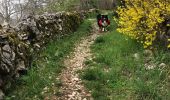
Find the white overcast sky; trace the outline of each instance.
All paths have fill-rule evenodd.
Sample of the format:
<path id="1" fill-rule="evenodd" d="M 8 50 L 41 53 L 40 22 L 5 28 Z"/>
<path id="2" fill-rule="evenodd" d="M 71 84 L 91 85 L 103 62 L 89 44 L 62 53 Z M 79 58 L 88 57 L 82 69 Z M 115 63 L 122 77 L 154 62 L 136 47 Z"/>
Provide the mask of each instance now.
<path id="1" fill-rule="evenodd" d="M 20 3 L 18 1 L 20 0 L 11 0 L 15 3 Z M 21 0 L 21 3 L 25 1 L 27 0 Z M 3 0 L 0 0 L 1 3 Z"/>

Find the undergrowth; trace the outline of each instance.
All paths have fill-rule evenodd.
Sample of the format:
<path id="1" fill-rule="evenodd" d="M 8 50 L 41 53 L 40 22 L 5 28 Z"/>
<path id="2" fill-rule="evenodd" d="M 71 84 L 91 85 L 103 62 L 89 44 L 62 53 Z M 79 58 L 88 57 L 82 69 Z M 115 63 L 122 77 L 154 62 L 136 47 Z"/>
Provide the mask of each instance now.
<path id="1" fill-rule="evenodd" d="M 70 33 L 70 35 L 62 37 L 62 38 L 55 40 L 54 40 L 47 44 L 46 48 L 40 52 L 40 54 L 37 58 L 36 56 L 32 65 L 32 68 L 29 70 L 28 75 L 24 76 L 17 80 L 12 84 L 13 87 L 9 90 L 7 92 L 8 95 L 6 96 L 5 100 L 42 100 L 47 97 L 49 97 L 53 95 L 59 95 L 58 88 L 60 87 L 61 83 L 57 77 L 61 70 L 62 69 L 64 68 L 63 63 L 64 58 L 70 54 L 74 47 L 74 44 L 79 41 L 80 41 L 81 37 L 86 36 L 91 32 L 89 32 L 91 29 L 91 22 L 87 20 L 78 28 L 78 29 L 76 32 L 72 33 Z"/>

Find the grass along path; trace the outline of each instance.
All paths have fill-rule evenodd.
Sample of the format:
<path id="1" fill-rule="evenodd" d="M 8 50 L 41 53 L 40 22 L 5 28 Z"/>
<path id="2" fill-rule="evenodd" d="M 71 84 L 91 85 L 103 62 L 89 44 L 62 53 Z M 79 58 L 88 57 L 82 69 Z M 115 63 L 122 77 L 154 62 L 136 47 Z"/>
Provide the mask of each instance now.
<path id="1" fill-rule="evenodd" d="M 170 100 L 170 54 L 163 50 L 157 50 L 155 49 L 153 53 L 149 51 L 143 49 L 141 44 L 136 42 L 136 41 L 129 38 L 116 31 L 116 24 L 112 23 L 111 27 L 112 31 L 108 33 L 97 38 L 94 43 L 91 47 L 93 55 L 93 59 L 87 59 L 85 63 L 87 67 L 81 74 L 81 76 L 84 82 L 86 87 L 91 91 L 92 97 L 96 100 Z"/>
<path id="2" fill-rule="evenodd" d="M 20 79 L 13 83 L 13 88 L 6 92 L 9 94 L 6 96 L 5 100 L 55 100 L 58 95 L 60 95 L 59 91 L 58 91 L 60 86 L 62 85 L 61 81 L 58 78 L 58 76 L 61 71 L 65 66 L 63 64 L 66 57 L 67 56 L 74 50 L 75 44 L 75 43 L 79 43 L 82 37 L 85 37 L 89 35 L 91 28 L 91 21 L 87 20 L 78 28 L 78 30 L 77 31 L 67 36 L 65 36 L 60 39 L 54 40 L 49 43 L 45 49 L 41 51 L 40 55 L 34 59 L 34 62 L 31 69 L 29 71 L 28 75 L 24 76 Z"/>
<path id="3" fill-rule="evenodd" d="M 78 71 L 79 71 L 83 70 L 85 66 L 84 67 L 84 62 L 86 59 L 91 57 L 90 47 L 92 43 L 93 45 L 94 40 L 100 35 L 97 33 L 96 34 L 96 30 L 89 35 L 89 36 L 84 38 L 78 43 L 77 44 L 72 55 L 65 60 L 64 64 L 66 67 L 62 72 L 59 77 L 59 78 L 63 84 L 60 90 L 61 92 L 61 97 L 60 95 L 59 100 L 93 100 L 92 96 L 91 98 L 91 93 L 86 89 L 85 88 L 80 78 L 79 77 Z M 96 25 L 93 25 L 94 28 L 93 29 L 96 29 Z"/>

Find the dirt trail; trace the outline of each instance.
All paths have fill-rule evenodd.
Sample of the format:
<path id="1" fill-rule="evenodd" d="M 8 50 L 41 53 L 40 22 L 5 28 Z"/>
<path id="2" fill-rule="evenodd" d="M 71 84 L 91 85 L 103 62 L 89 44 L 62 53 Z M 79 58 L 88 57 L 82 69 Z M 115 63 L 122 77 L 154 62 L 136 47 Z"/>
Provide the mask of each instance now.
<path id="1" fill-rule="evenodd" d="M 56 100 L 93 100 L 93 98 L 91 96 L 90 90 L 89 92 L 84 86 L 81 79 L 80 79 L 78 74 L 77 71 L 82 70 L 83 70 L 84 66 L 84 62 L 88 57 L 88 60 L 91 56 L 90 50 L 90 46 L 99 35 L 97 31 L 97 29 L 96 25 L 93 25 L 93 30 L 89 36 L 85 38 L 83 38 L 80 42 L 76 44 L 75 49 L 72 55 L 66 59 L 64 63 L 66 67 L 62 72 L 59 77 L 60 80 L 61 78 L 62 86 L 60 89 L 61 94 L 63 94 Z"/>

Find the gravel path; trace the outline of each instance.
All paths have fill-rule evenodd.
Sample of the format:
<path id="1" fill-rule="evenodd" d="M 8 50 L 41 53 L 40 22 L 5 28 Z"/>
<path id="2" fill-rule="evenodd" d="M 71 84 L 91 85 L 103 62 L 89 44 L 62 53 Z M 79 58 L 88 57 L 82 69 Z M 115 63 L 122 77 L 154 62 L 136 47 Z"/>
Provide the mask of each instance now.
<path id="1" fill-rule="evenodd" d="M 96 30 L 96 25 L 93 25 L 93 31 L 88 37 L 84 38 L 77 44 L 73 53 L 73 55 L 72 55 L 66 59 L 64 63 L 66 67 L 62 72 L 59 77 L 60 80 L 61 78 L 62 85 L 60 89 L 61 95 L 57 100 L 93 100 L 93 98 L 91 96 L 90 90 L 89 92 L 84 86 L 81 79 L 80 79 L 78 74 L 77 71 L 83 70 L 84 66 L 84 62 L 88 57 L 88 60 L 91 56 L 90 50 L 90 46 L 99 35 Z"/>

